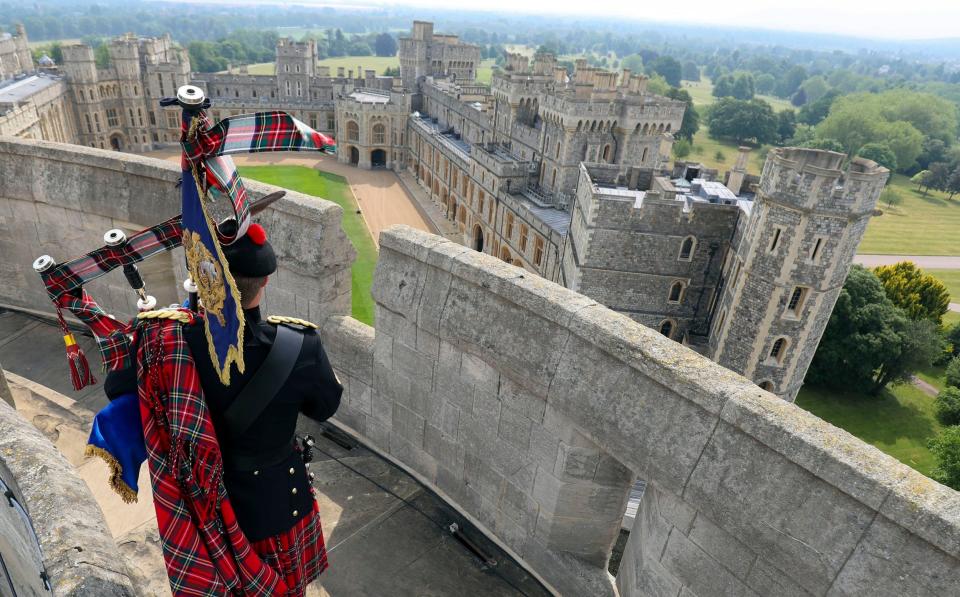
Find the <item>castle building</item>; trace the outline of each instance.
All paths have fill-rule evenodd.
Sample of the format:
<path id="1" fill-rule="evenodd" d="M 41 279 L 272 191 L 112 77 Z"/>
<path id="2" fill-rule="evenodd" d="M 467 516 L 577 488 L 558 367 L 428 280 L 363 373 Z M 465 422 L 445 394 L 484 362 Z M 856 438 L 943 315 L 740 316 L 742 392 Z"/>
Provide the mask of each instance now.
<path id="1" fill-rule="evenodd" d="M 481 48 L 433 31 L 432 23 L 415 21 L 410 36 L 399 38 L 400 77 L 379 76 L 372 70 L 319 67 L 315 41 L 278 41 L 275 75 L 250 75 L 244 67 L 224 73 L 191 73 L 187 54 L 167 37 L 143 39 L 128 35 L 110 42 L 110 68 L 97 68 L 92 48 L 81 45 L 64 46 L 63 78 L 33 73 L 22 28 L 18 36 L 0 39 L 0 75 L 8 70 L 30 84 L 0 83 L 0 133 L 65 141 L 124 151 L 144 151 L 178 142 L 179 113 L 159 108 L 159 100 L 187 82 L 201 86 L 212 100 L 213 119 L 256 111 L 283 110 L 338 140 L 338 160 L 362 168 L 388 168 L 409 173 L 461 233 L 460 242 L 586 295 L 754 380 L 765 388 L 792 402 L 800 387 L 889 172 L 872 162 L 855 158 L 846 168 L 842 154 L 806 149 L 773 149 L 759 178 L 746 175 L 747 147 L 722 183 L 717 172 L 692 162 L 669 163 L 674 134 L 682 124 L 685 104 L 650 92 L 643 74 L 607 72 L 578 59 L 571 73 L 547 52 L 530 57 L 511 53 L 487 86 L 476 81 Z"/>

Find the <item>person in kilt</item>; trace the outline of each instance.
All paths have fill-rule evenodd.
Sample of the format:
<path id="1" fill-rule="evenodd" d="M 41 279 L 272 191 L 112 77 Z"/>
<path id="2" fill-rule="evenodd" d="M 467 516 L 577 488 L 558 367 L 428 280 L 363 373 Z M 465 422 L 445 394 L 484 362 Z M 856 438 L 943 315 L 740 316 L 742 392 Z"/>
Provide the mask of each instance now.
<path id="1" fill-rule="evenodd" d="M 123 369 L 109 373 L 104 387 L 111 398 L 136 391 L 139 378 L 141 403 L 152 394 L 202 395 L 202 407 L 209 415 L 222 463 L 222 485 L 232 512 L 215 525 L 238 565 L 227 573 L 215 569 L 224 560 L 208 556 L 172 562 L 170 554 L 195 552 L 194 530 L 185 533 L 189 545 L 164 551 L 174 595 L 224 594 L 304 596 L 307 588 L 328 566 L 318 507 L 305 463 L 295 444 L 295 428 L 300 412 L 318 422 L 330 418 L 339 407 L 342 388 L 328 360 L 315 325 L 292 317 L 261 317 L 260 306 L 269 278 L 277 269 L 276 256 L 261 225 L 253 224 L 241 238 L 222 248 L 240 294 L 245 320 L 243 343 L 244 372 L 234 370 L 225 386 L 213 363 L 201 318 L 186 318 L 182 324 L 156 331 L 146 326 L 135 360 L 139 367 L 137 375 Z M 167 438 L 171 432 L 156 433 L 148 417 L 144 429 L 148 453 L 153 449 L 171 462 L 156 469 L 176 468 L 176 441 Z M 162 508 L 160 504 L 175 501 L 164 497 L 165 483 L 153 481 L 160 527 L 175 525 L 182 508 Z M 163 371 L 161 375 L 152 375 L 150 346 L 163 355 L 155 361 L 168 369 L 178 360 L 189 365 L 190 374 Z M 245 540 L 238 540 L 229 527 L 234 519 Z M 238 578 L 232 591 L 224 586 L 223 577 Z M 170 389 L 170 378 L 189 390 Z M 208 518 L 195 512 L 190 515 L 194 521 Z M 190 353 L 177 360 L 178 351 Z M 192 480 L 203 487 L 195 473 Z M 153 387 L 157 378 L 163 387 Z M 201 543 L 212 544 L 207 537 Z"/>

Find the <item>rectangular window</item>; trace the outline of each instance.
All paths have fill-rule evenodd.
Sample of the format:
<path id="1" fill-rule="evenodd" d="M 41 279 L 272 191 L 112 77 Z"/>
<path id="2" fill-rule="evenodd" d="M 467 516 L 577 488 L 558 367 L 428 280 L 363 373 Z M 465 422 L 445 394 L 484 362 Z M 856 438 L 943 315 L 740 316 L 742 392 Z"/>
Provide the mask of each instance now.
<path id="1" fill-rule="evenodd" d="M 99 113 L 94 113 L 94 119 L 96 130 L 99 134 L 101 131 Z"/>
<path id="2" fill-rule="evenodd" d="M 143 117 L 142 113 L 142 109 L 138 107 L 137 111 L 139 124 L 142 128 L 144 125 Z"/>
<path id="3" fill-rule="evenodd" d="M 92 133 L 92 129 L 91 122 L 89 114 L 84 114 L 85 118 L 87 131 L 88 133 Z"/>
<path id="4" fill-rule="evenodd" d="M 814 263 L 819 263 L 821 252 L 824 242 L 823 237 L 817 237 L 814 242 L 813 246 L 810 253 L 810 261 Z"/>
<path id="5" fill-rule="evenodd" d="M 540 266 L 543 258 L 544 248 L 544 241 L 542 237 L 537 236 L 535 239 L 535 244 L 533 261 L 536 266 Z"/>
<path id="6" fill-rule="evenodd" d="M 767 252 L 773 253 L 777 249 L 779 242 L 782 229 L 778 227 L 774 229 L 773 236 L 771 240 L 770 245 Z"/>
<path id="7" fill-rule="evenodd" d="M 809 289 L 800 286 L 793 288 L 787 307 L 788 314 L 795 317 L 801 313 Z"/>
<path id="8" fill-rule="evenodd" d="M 508 213 L 506 216 L 506 228 L 505 235 L 507 239 L 512 239 L 513 233 L 514 221 L 514 217 L 512 213 Z"/>
<path id="9" fill-rule="evenodd" d="M 165 94 L 162 73 L 158 73 L 159 92 L 160 96 L 166 95 Z"/>
<path id="10" fill-rule="evenodd" d="M 153 111 L 149 111 L 149 115 L 150 125 L 152 126 L 156 126 L 156 116 L 154 112 Z"/>
<path id="11" fill-rule="evenodd" d="M 717 321 L 717 324 L 714 329 L 714 335 L 719 334 L 722 330 L 725 322 L 726 312 L 725 308 L 721 313 L 721 314 Z"/>
<path id="12" fill-rule="evenodd" d="M 525 224 L 521 224 L 520 228 L 520 232 L 519 247 L 521 252 L 525 253 L 527 246 L 528 229 Z"/>
<path id="13" fill-rule="evenodd" d="M 119 126 L 119 120 L 115 109 L 106 109 L 107 121 L 109 127 L 115 127 Z"/>
<path id="14" fill-rule="evenodd" d="M 180 124 L 180 119 L 178 113 L 174 111 L 168 111 L 166 114 L 167 126 L 170 128 L 179 128 Z"/>
<path id="15" fill-rule="evenodd" d="M 484 204 L 485 200 L 483 196 L 481 195 L 479 199 L 478 207 L 477 211 L 480 217 L 484 216 L 483 215 L 484 209 Z"/>

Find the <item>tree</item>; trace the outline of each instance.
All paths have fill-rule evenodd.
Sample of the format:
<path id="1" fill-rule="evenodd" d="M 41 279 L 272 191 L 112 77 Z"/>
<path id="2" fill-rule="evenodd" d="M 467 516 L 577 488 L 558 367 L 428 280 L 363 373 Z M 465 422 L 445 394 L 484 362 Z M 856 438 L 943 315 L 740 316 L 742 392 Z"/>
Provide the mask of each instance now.
<path id="1" fill-rule="evenodd" d="M 679 87 L 681 83 L 682 73 L 682 65 L 677 59 L 670 56 L 659 56 L 648 65 L 651 72 L 659 74 L 666 80 L 668 84 L 674 87 Z"/>
<path id="2" fill-rule="evenodd" d="M 792 95 L 790 99 L 791 104 L 795 106 L 800 107 L 807 103 L 807 98 L 805 90 L 801 88 L 797 90 L 797 92 Z"/>
<path id="3" fill-rule="evenodd" d="M 951 174 L 949 164 L 942 162 L 931 163 L 929 170 L 930 174 L 926 179 L 926 187 L 942 191 L 946 190 L 949 178 Z"/>
<path id="4" fill-rule="evenodd" d="M 714 82 L 712 93 L 713 96 L 719 98 L 732 96 L 733 90 L 734 76 L 726 74 L 717 78 Z"/>
<path id="5" fill-rule="evenodd" d="M 926 196 L 926 192 L 925 188 L 930 186 L 929 185 L 931 174 L 930 170 L 922 170 L 911 177 L 910 182 L 917 185 L 917 190 L 922 192 Z"/>
<path id="6" fill-rule="evenodd" d="M 776 95 L 783 98 L 787 98 L 792 96 L 796 93 L 802 82 L 808 78 L 807 70 L 802 66 L 796 65 L 785 72 L 778 82 L 776 89 Z"/>
<path id="7" fill-rule="evenodd" d="M 763 95 L 767 95 L 773 93 L 776 83 L 775 77 L 769 73 L 763 73 L 755 77 L 755 85 L 756 93 Z"/>
<path id="8" fill-rule="evenodd" d="M 960 426 L 955 425 L 947 427 L 929 442 L 928 446 L 937 461 L 937 465 L 933 470 L 931 476 L 937 481 L 954 489 L 960 490 Z"/>
<path id="9" fill-rule="evenodd" d="M 950 347 L 950 354 L 955 357 L 960 356 L 960 321 L 945 331 L 945 339 Z"/>
<path id="10" fill-rule="evenodd" d="M 816 101 L 808 102 L 801 107 L 798 114 L 798 121 L 810 125 L 815 125 L 820 123 L 827 116 L 834 101 L 840 94 L 835 90 L 830 90 Z"/>
<path id="11" fill-rule="evenodd" d="M 388 33 L 385 32 L 380 34 L 375 38 L 374 47 L 375 55 L 383 57 L 391 57 L 396 55 L 397 51 L 397 41 Z"/>
<path id="12" fill-rule="evenodd" d="M 920 155 L 916 160 L 922 170 L 928 168 L 931 163 L 938 162 L 947 161 L 947 145 L 941 140 L 936 138 L 926 137 L 923 141 Z"/>
<path id="13" fill-rule="evenodd" d="M 891 122 L 884 119 L 875 108 L 848 99 L 854 96 L 844 96 L 836 100 L 831 108 L 828 116 L 817 127 L 817 137 L 837 139 L 843 146 L 845 151 L 850 154 L 856 154 L 864 144 L 873 142 L 886 144 L 895 154 L 898 167 L 904 171 L 913 165 L 921 150 L 923 135 L 909 123 L 904 121 Z"/>
<path id="14" fill-rule="evenodd" d="M 804 92 L 806 100 L 806 103 L 815 102 L 824 96 L 829 90 L 829 86 L 824 78 L 820 74 L 807 79 L 801 84 L 801 88 Z"/>
<path id="15" fill-rule="evenodd" d="M 944 191 L 945 190 L 948 194 L 948 199 L 952 200 L 955 194 L 960 193 L 960 166 L 956 166 L 947 179 Z"/>
<path id="16" fill-rule="evenodd" d="M 808 372 L 807 381 L 839 388 L 859 390 L 874 386 L 874 374 L 884 362 L 899 356 L 902 341 L 898 330 L 905 325 L 906 319 L 902 312 L 887 297 L 882 284 L 872 271 L 854 264 L 838 297 L 836 304 Z"/>
<path id="17" fill-rule="evenodd" d="M 886 204 L 888 208 L 898 205 L 902 202 L 902 198 L 892 187 L 886 187 L 881 193 L 879 201 Z"/>
<path id="18" fill-rule="evenodd" d="M 870 393 L 877 396 L 889 383 L 907 382 L 911 380 L 915 371 L 925 368 L 930 366 L 943 350 L 944 342 L 938 324 L 926 319 L 920 320 L 908 320 L 896 330 L 900 340 L 900 345 L 897 353 L 884 360 L 874 376 L 874 385 Z"/>
<path id="19" fill-rule="evenodd" d="M 794 111 L 790 109 L 786 109 L 777 113 L 777 133 L 778 141 L 781 145 L 793 137 L 796 131 L 796 116 Z"/>
<path id="20" fill-rule="evenodd" d="M 748 100 L 753 98 L 755 94 L 755 84 L 753 76 L 749 73 L 744 73 L 740 72 L 734 78 L 731 94 L 734 98 L 742 100 Z"/>
<path id="21" fill-rule="evenodd" d="M 674 142 L 672 149 L 674 156 L 681 159 L 689 155 L 691 150 L 691 144 L 689 140 L 685 139 L 682 139 L 675 143 Z"/>
<path id="22" fill-rule="evenodd" d="M 829 138 L 820 138 L 818 137 L 802 145 L 803 147 L 833 151 L 841 153 L 846 153 L 845 149 L 842 143 L 835 139 Z"/>
<path id="23" fill-rule="evenodd" d="M 689 81 L 700 81 L 701 79 L 699 66 L 693 60 L 688 60 L 683 62 L 681 79 Z"/>
<path id="24" fill-rule="evenodd" d="M 887 297 L 909 317 L 915 320 L 925 319 L 940 325 L 944 314 L 949 311 L 950 296 L 946 286 L 936 278 L 925 273 L 910 261 L 902 261 L 895 264 L 875 268 L 874 272 L 883 285 Z"/>
<path id="25" fill-rule="evenodd" d="M 945 369 L 945 381 L 948 386 L 956 387 L 960 387 L 960 356 L 952 358 Z"/>
<path id="26" fill-rule="evenodd" d="M 672 99 L 684 101 L 686 106 L 682 122 L 680 128 L 675 132 L 675 136 L 681 139 L 685 139 L 691 142 L 699 127 L 700 116 L 694 105 L 692 97 L 688 91 L 674 87 L 667 91 L 666 96 Z"/>
<path id="27" fill-rule="evenodd" d="M 939 392 L 935 400 L 935 411 L 937 420 L 944 425 L 960 425 L 960 388 L 954 386 L 950 386 Z"/>
<path id="28" fill-rule="evenodd" d="M 883 143 L 867 143 L 860 148 L 858 155 L 861 157 L 872 160 L 878 164 L 887 168 L 892 172 L 896 171 L 897 167 L 896 156 L 890 148 L 890 147 Z"/>
<path id="29" fill-rule="evenodd" d="M 770 105 L 764 101 L 755 99 L 747 101 L 730 98 L 721 98 L 708 109 L 706 123 L 710 130 L 710 136 L 716 138 L 729 138 L 741 143 L 746 140 L 753 140 L 759 144 L 776 142 L 778 138 L 777 133 L 779 123 Z"/>

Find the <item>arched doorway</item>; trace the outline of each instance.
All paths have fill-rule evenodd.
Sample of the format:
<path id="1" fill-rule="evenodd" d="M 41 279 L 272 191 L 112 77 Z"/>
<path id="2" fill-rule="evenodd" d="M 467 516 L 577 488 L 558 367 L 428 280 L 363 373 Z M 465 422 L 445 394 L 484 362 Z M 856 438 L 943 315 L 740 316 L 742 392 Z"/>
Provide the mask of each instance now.
<path id="1" fill-rule="evenodd" d="M 350 147 L 350 163 L 353 165 L 358 165 L 359 161 L 359 150 L 355 147 Z"/>
<path id="2" fill-rule="evenodd" d="M 376 149 L 371 152 L 371 163 L 372 167 L 376 168 L 381 167 L 386 167 L 386 152 L 382 149 Z"/>
<path id="3" fill-rule="evenodd" d="M 484 248 L 484 237 L 482 229 L 479 225 L 476 225 L 474 229 L 473 248 L 479 252 L 483 252 Z"/>
<path id="4" fill-rule="evenodd" d="M 123 149 L 122 136 L 117 134 L 110 137 L 110 144 L 113 150 L 118 151 L 122 151 Z"/>
<path id="5" fill-rule="evenodd" d="M 510 252 L 507 247 L 502 247 L 500 255 L 500 259 L 507 263 L 512 263 L 512 257 Z"/>

